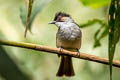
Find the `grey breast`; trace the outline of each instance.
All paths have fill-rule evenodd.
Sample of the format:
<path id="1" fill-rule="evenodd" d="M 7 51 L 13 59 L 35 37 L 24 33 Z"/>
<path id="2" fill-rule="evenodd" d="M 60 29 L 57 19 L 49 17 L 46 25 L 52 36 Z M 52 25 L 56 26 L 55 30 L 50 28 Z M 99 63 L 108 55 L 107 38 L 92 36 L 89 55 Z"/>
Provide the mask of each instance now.
<path id="1" fill-rule="evenodd" d="M 78 48 L 78 50 L 81 46 L 81 38 L 82 36 L 80 28 L 78 27 L 79 26 L 74 23 L 69 24 L 71 23 L 67 24 L 66 24 L 60 27 L 59 27 L 56 37 L 56 43 L 57 47 L 73 48 Z"/>

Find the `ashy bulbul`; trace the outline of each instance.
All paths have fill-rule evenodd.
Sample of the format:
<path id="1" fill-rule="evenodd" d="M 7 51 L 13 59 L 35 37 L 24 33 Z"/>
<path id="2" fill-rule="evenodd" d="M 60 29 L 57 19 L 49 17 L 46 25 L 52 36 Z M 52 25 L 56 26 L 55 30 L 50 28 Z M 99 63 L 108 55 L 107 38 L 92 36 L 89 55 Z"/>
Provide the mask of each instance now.
<path id="1" fill-rule="evenodd" d="M 80 55 L 79 50 L 81 46 L 81 43 L 82 33 L 79 27 L 74 21 L 69 14 L 63 13 L 64 12 L 59 12 L 57 13 L 56 14 L 54 19 L 55 20 L 49 23 L 50 24 L 55 24 L 58 28 L 58 30 L 56 36 L 56 45 L 58 48 L 65 49 L 70 51 L 74 51 L 78 52 L 78 55 Z M 61 61 L 58 72 L 57 72 L 56 76 L 60 77 L 65 76 L 66 76 L 70 77 L 75 75 L 72 63 L 72 58 L 68 56 L 59 55 L 61 56 Z"/>

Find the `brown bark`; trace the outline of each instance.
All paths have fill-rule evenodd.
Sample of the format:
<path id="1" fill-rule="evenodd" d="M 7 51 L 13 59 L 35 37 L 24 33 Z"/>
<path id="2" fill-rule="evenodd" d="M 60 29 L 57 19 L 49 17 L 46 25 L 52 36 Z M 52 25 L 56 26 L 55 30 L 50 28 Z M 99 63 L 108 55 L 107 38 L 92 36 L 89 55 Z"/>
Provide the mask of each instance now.
<path id="1" fill-rule="evenodd" d="M 61 52 L 59 48 L 53 48 L 46 46 L 39 45 L 35 44 L 27 43 L 14 41 L 0 40 L 0 45 L 4 45 L 17 47 L 26 48 L 38 51 L 44 51 L 45 52 L 57 54 L 69 56 L 80 59 L 91 61 L 100 63 L 105 64 L 109 65 L 107 64 L 109 64 L 109 60 L 106 58 L 104 58 L 97 56 L 85 53 L 80 52 L 80 56 L 79 57 L 77 52 L 73 52 L 66 50 L 62 50 Z M 116 60 L 113 60 L 113 66 L 118 67 L 120 68 L 120 61 Z"/>

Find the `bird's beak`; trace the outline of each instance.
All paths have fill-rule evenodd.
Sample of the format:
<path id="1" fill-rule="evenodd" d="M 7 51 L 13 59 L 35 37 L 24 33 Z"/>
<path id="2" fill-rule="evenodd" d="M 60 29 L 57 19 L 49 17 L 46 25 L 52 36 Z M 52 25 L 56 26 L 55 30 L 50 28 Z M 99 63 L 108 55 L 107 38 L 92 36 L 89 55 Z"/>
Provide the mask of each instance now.
<path id="1" fill-rule="evenodd" d="M 55 24 L 56 22 L 57 21 L 52 21 L 47 24 Z"/>

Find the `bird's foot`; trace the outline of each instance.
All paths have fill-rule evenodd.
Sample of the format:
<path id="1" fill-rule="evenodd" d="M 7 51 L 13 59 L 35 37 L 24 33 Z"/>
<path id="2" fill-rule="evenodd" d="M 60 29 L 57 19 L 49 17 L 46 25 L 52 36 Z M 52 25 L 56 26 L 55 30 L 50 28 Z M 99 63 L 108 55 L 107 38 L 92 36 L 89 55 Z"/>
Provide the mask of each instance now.
<path id="1" fill-rule="evenodd" d="M 78 48 L 77 51 L 77 57 L 80 57 L 80 52 Z"/>
<path id="2" fill-rule="evenodd" d="M 60 53 L 62 53 L 63 49 L 64 48 L 60 47 Z"/>
<path id="3" fill-rule="evenodd" d="M 60 53 L 62 53 L 63 49 L 62 47 L 58 48 L 60 49 Z M 58 57 L 60 57 L 60 54 L 58 54 Z"/>

